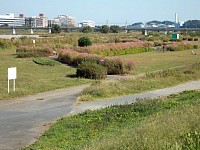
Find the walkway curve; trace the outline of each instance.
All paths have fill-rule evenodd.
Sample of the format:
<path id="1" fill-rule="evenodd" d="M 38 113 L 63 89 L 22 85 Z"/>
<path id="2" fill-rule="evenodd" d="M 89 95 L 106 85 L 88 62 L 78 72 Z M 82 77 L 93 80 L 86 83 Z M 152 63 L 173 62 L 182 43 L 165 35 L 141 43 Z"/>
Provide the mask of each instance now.
<path id="1" fill-rule="evenodd" d="M 9 101 L 4 101 L 0 102 L 0 150 L 14 150 L 22 148 L 27 145 L 32 144 L 49 125 L 54 122 L 61 117 L 68 115 L 81 113 L 88 109 L 93 110 L 102 108 L 113 105 L 118 105 L 129 104 L 139 99 L 152 98 L 156 98 L 173 94 L 188 90 L 200 90 L 200 80 L 196 81 L 188 82 L 187 83 L 172 87 L 143 93 L 102 100 L 91 102 L 85 102 L 78 105 L 76 103 L 76 99 L 81 91 L 88 86 L 81 86 L 67 89 L 57 90 L 51 92 L 47 92 L 15 100 Z"/>

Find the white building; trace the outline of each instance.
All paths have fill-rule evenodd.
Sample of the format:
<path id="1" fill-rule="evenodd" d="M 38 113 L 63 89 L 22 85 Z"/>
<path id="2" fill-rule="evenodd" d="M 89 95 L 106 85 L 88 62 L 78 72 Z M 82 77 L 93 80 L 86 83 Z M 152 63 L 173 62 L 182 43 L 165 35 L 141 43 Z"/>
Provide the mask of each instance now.
<path id="1" fill-rule="evenodd" d="M 90 26 L 91 27 L 95 27 L 95 22 L 90 20 L 85 20 L 81 23 L 82 27 L 85 27 Z"/>
<path id="2" fill-rule="evenodd" d="M 14 14 L 10 13 L 4 15 L 0 15 L 0 25 L 16 26 L 21 26 L 25 25 L 25 18 L 23 17 L 14 17 Z"/>
<path id="3" fill-rule="evenodd" d="M 52 24 L 56 24 L 62 27 L 77 27 L 77 24 L 75 18 L 76 17 L 72 17 L 67 15 L 59 15 L 59 16 L 53 19 Z"/>
<path id="4" fill-rule="evenodd" d="M 25 24 L 26 26 L 35 27 L 43 27 L 41 28 L 46 27 L 48 27 L 48 18 L 43 15 L 45 14 L 39 14 L 38 18 L 37 16 L 30 17 L 26 17 L 25 20 Z"/>

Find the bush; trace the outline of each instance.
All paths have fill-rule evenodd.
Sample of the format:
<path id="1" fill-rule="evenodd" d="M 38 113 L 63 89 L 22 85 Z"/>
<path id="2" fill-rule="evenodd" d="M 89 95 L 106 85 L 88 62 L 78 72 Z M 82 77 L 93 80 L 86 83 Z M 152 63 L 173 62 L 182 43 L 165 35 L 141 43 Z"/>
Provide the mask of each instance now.
<path id="1" fill-rule="evenodd" d="M 87 27 L 83 27 L 81 31 L 81 32 L 85 33 L 89 33 L 94 31 L 93 30 L 92 27 L 88 26 Z"/>
<path id="2" fill-rule="evenodd" d="M 99 63 L 107 68 L 107 72 L 109 75 L 124 74 L 129 73 L 132 69 L 133 71 L 134 66 L 133 62 L 129 61 L 125 61 L 123 60 L 119 57 L 108 57 L 110 58 L 105 58 L 104 60 Z"/>
<path id="3" fill-rule="evenodd" d="M 60 33 L 61 31 L 61 29 L 59 25 L 55 24 L 53 25 L 52 26 L 51 31 L 52 29 L 51 33 Z"/>
<path id="4" fill-rule="evenodd" d="M 194 50 L 195 49 L 198 49 L 198 45 L 193 45 Z"/>
<path id="5" fill-rule="evenodd" d="M 110 31 L 110 27 L 106 25 L 102 25 L 101 29 L 101 33 L 109 33 Z"/>
<path id="6" fill-rule="evenodd" d="M 4 49 L 12 46 L 12 45 L 11 41 L 5 39 L 1 39 L 3 40 L 0 40 L 0 48 Z"/>
<path id="7" fill-rule="evenodd" d="M 87 37 L 83 37 L 79 38 L 78 42 L 78 46 L 83 47 L 87 46 L 91 46 L 92 44 L 91 40 Z"/>
<path id="8" fill-rule="evenodd" d="M 105 79 L 107 74 L 107 72 L 106 68 L 98 64 L 89 62 L 84 62 L 78 66 L 76 74 L 77 74 L 77 77 L 82 77 L 92 79 Z"/>
<path id="9" fill-rule="evenodd" d="M 192 38 L 188 38 L 188 41 L 194 41 L 194 39 Z"/>
<path id="10" fill-rule="evenodd" d="M 110 26 L 110 29 L 112 33 L 120 33 L 122 30 L 122 28 L 117 25 L 114 25 Z"/>

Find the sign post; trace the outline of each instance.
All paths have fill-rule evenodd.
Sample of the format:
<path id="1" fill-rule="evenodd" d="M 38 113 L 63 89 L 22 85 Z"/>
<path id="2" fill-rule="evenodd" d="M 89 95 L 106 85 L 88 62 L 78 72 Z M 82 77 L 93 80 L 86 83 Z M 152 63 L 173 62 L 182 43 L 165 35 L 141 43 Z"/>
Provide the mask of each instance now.
<path id="1" fill-rule="evenodd" d="M 15 93 L 15 80 L 17 76 L 17 72 L 16 74 L 17 70 L 16 67 L 11 67 L 13 68 L 8 68 L 8 94 L 10 92 L 10 88 L 9 84 L 10 80 L 13 80 L 13 90 Z"/>

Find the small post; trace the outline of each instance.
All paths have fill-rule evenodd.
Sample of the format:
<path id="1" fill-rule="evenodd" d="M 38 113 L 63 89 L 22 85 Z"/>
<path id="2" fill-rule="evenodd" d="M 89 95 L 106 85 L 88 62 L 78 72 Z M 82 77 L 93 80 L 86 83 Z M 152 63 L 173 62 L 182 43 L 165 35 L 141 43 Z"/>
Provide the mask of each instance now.
<path id="1" fill-rule="evenodd" d="M 33 30 L 31 28 L 30 30 L 31 34 L 33 34 Z"/>
<path id="2" fill-rule="evenodd" d="M 15 93 L 15 79 L 13 79 L 13 90 Z"/>
<path id="3" fill-rule="evenodd" d="M 14 27 L 13 30 L 13 35 L 16 35 L 16 31 Z"/>
<path id="4" fill-rule="evenodd" d="M 9 78 L 8 80 L 8 94 L 9 92 Z"/>

